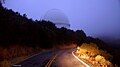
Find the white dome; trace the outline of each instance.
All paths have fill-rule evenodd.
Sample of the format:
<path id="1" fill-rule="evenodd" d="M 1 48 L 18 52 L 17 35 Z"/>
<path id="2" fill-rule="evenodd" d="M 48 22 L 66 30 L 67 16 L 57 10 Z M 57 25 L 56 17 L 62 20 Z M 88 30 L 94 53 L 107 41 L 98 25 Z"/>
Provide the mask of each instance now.
<path id="1" fill-rule="evenodd" d="M 54 23 L 55 23 L 55 25 L 59 28 L 63 27 L 68 28 L 70 27 L 69 21 L 67 17 L 61 10 L 57 9 L 53 9 L 49 10 L 46 14 L 45 13 L 44 20 L 50 21 Z"/>

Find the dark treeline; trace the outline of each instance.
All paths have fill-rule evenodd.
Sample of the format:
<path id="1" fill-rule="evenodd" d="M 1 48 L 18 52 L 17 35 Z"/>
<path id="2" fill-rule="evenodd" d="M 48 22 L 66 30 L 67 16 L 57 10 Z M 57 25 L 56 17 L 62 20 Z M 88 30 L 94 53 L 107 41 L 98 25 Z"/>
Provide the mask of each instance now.
<path id="1" fill-rule="evenodd" d="M 60 29 L 56 27 L 53 23 L 49 21 L 39 20 L 35 20 L 35 21 L 31 19 L 28 19 L 26 14 L 20 15 L 20 13 L 12 11 L 11 8 L 9 11 L 6 7 L 5 9 L 0 3 L 0 44 L 3 46 L 8 46 L 14 44 L 24 45 L 28 46 L 37 47 L 35 46 L 39 47 L 37 46 L 44 48 L 52 48 L 50 47 L 55 46 L 62 44 L 73 43 L 77 43 L 79 44 L 84 42 L 86 37 L 86 33 L 85 35 L 84 31 L 80 30 L 75 31 L 68 29 L 64 28 L 60 28 Z"/>
<path id="2" fill-rule="evenodd" d="M 13 44 L 17 44 L 29 46 L 39 46 L 45 48 L 51 48 L 51 47 L 59 44 L 59 45 L 61 44 L 74 43 L 79 45 L 83 43 L 88 43 L 92 42 L 97 44 L 100 45 L 101 48 L 103 48 L 104 44 L 104 42 L 98 39 L 93 38 L 91 37 L 87 37 L 83 30 L 79 30 L 75 31 L 69 29 L 63 28 L 57 28 L 53 23 L 49 21 L 39 20 L 35 20 L 35 21 L 31 19 L 28 19 L 26 14 L 20 15 L 20 13 L 12 11 L 12 9 L 9 10 L 9 9 L 3 7 L 1 3 L 0 6 L 0 44 L 4 46 L 7 46 Z"/>
<path id="3" fill-rule="evenodd" d="M 23 45 L 36 47 L 37 46 L 44 48 L 51 48 L 53 46 L 65 44 L 70 43 L 74 43 L 79 45 L 86 42 L 87 43 L 88 43 L 92 42 L 97 43 L 99 44 L 100 42 L 101 40 L 90 37 L 87 37 L 83 30 L 79 30 L 75 31 L 69 29 L 63 28 L 57 28 L 53 23 L 49 21 L 39 20 L 35 20 L 35 21 L 31 19 L 28 19 L 26 14 L 20 15 L 20 13 L 12 11 L 12 9 L 8 10 L 9 9 L 5 8 L 0 4 L 0 44 L 4 46 L 8 46 L 12 44 L 18 44 Z M 98 42 L 99 40 L 99 43 Z"/>
<path id="4" fill-rule="evenodd" d="M 100 40 L 98 39 L 96 39 L 91 37 L 87 37 L 83 30 L 79 30 L 75 31 L 69 29 L 63 28 L 57 28 L 53 23 L 49 21 L 39 20 L 35 20 L 35 21 L 31 19 L 28 19 L 26 14 L 20 15 L 20 13 L 12 11 L 12 9 L 9 10 L 9 9 L 3 7 L 1 3 L 0 6 L 0 43 L 4 45 L 2 46 L 7 46 L 13 44 L 17 44 L 31 46 L 37 46 L 44 47 L 48 48 L 53 46 L 54 45 L 70 43 L 75 43 L 79 45 L 80 44 L 87 42 L 87 43 L 92 42 L 96 41 L 94 42 L 98 43 L 96 42 Z"/>
<path id="5" fill-rule="evenodd" d="M 8 46 L 18 44 L 16 45 L 30 46 L 35 47 L 48 48 L 52 48 L 54 46 L 60 46 L 64 44 L 69 45 L 71 43 L 78 44 L 76 45 L 81 45 L 83 43 L 88 43 L 92 42 L 97 44 L 98 45 L 100 49 L 107 50 L 109 53 L 114 54 L 113 51 L 113 49 L 109 48 L 109 46 L 101 40 L 97 38 L 94 38 L 86 36 L 86 35 L 83 30 L 79 30 L 75 31 L 69 29 L 63 28 L 57 28 L 53 23 L 49 21 L 39 20 L 35 20 L 35 21 L 31 19 L 28 19 L 26 14 L 20 15 L 20 13 L 12 11 L 11 9 L 4 8 L 0 2 L 0 46 L 6 46 L 4 47 Z M 116 63 L 119 63 L 116 60 L 118 59 L 116 58 L 115 58 L 112 60 Z"/>

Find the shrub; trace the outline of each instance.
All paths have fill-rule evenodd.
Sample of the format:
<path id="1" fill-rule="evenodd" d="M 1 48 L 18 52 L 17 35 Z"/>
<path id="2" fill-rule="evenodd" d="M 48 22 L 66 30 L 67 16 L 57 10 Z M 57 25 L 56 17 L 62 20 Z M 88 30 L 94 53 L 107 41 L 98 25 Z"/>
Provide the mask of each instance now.
<path id="1" fill-rule="evenodd" d="M 11 62 L 5 59 L 5 60 L 0 62 L 0 67 L 10 67 L 11 66 Z"/>

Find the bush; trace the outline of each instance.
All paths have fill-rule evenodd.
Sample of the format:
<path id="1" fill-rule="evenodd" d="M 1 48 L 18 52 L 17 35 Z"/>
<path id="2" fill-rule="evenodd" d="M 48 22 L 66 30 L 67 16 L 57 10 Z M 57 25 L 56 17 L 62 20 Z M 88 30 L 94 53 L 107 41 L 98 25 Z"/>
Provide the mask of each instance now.
<path id="1" fill-rule="evenodd" d="M 0 67 L 11 67 L 11 62 L 5 59 L 5 60 L 0 62 Z"/>
<path id="2" fill-rule="evenodd" d="M 95 57 L 95 61 L 102 63 L 104 63 L 106 61 L 104 57 L 100 55 L 98 55 Z"/>

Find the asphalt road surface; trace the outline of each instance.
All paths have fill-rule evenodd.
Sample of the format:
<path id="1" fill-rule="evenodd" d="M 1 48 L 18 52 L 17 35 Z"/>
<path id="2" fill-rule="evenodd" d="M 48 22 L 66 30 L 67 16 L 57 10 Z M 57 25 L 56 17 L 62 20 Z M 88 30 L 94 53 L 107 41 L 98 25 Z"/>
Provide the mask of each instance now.
<path id="1" fill-rule="evenodd" d="M 85 65 L 83 64 L 75 58 L 72 54 L 72 51 L 75 49 L 66 49 L 62 50 L 58 50 L 52 51 L 54 50 L 48 51 L 46 51 L 41 53 L 26 60 L 17 64 L 13 65 L 13 67 L 85 67 Z"/>

